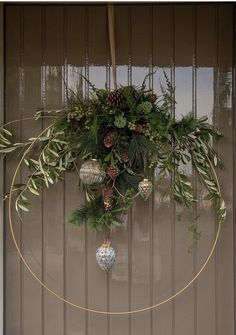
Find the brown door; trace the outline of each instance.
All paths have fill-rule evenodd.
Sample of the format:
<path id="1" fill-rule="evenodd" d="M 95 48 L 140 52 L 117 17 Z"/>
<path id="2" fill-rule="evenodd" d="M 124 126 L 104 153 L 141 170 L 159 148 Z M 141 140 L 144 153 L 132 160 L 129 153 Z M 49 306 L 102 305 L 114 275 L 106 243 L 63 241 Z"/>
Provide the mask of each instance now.
<path id="1" fill-rule="evenodd" d="M 198 281 L 176 299 L 150 312 L 127 316 L 105 316 L 82 312 L 64 304 L 42 289 L 27 271 L 18 257 L 9 233 L 7 214 L 5 218 L 5 335 L 85 335 L 153 335 L 234 335 L 234 279 L 233 216 L 233 86 L 234 81 L 233 18 L 234 4 L 158 4 L 122 5 L 115 5 L 117 76 L 119 84 L 140 84 L 147 73 L 155 71 L 149 86 L 160 92 L 160 79 L 163 83 L 163 67 L 176 87 L 176 108 L 173 112 L 177 118 L 191 111 L 197 116 L 208 115 L 210 120 L 226 135 L 217 148 L 226 168 L 219 174 L 228 208 L 228 218 L 223 228 L 217 250 Z M 94 255 L 103 238 L 103 234 L 90 232 L 85 226 L 75 229 L 66 223 L 67 214 L 86 200 L 77 186 L 77 174 L 68 174 L 64 183 L 44 191 L 40 199 L 34 200 L 30 212 L 24 215 L 22 224 L 14 214 L 14 229 L 25 258 L 34 271 L 53 290 L 75 303 L 91 308 L 116 311 L 142 308 L 163 300 L 184 286 L 194 275 L 207 257 L 215 236 L 216 224 L 212 210 L 201 201 L 205 191 L 197 187 L 199 202 L 194 212 L 201 215 L 197 224 L 202 233 L 202 239 L 195 245 L 189 227 L 189 217 L 183 213 L 179 221 L 180 208 L 176 207 L 169 196 L 163 196 L 166 184 L 157 185 L 152 199 L 147 203 L 138 200 L 124 223 L 113 235 L 113 243 L 118 252 L 117 262 L 110 274 L 106 275 L 97 267 Z M 78 73 L 84 73 L 98 88 L 111 83 L 111 76 L 106 11 L 106 5 L 11 5 L 5 4 L 5 121 L 33 116 L 36 107 L 44 105 L 59 109 L 65 101 L 65 89 L 62 76 L 72 90 L 81 84 Z M 30 121 L 24 121 L 13 127 L 19 139 L 33 136 L 41 130 L 45 123 Z M 18 156 L 6 160 L 5 178 L 7 191 Z M 23 168 L 18 177 L 19 182 L 26 177 Z"/>

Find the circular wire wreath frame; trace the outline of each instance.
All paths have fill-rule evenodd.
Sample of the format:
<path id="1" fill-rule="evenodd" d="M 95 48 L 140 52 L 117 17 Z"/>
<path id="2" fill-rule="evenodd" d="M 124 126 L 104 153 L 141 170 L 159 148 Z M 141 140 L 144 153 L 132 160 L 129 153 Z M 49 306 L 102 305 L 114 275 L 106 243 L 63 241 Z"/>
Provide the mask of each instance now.
<path id="1" fill-rule="evenodd" d="M 172 300 L 178 296 L 194 283 L 208 264 L 216 248 L 217 243 L 219 239 L 221 228 L 221 222 L 218 222 L 218 226 L 213 244 L 209 253 L 205 261 L 199 270 L 191 280 L 182 288 L 172 295 L 165 299 L 155 304 L 143 308 L 125 311 L 110 311 L 100 310 L 89 308 L 84 307 L 78 304 L 73 303 L 57 293 L 45 284 L 34 272 L 26 260 L 23 255 L 16 239 L 13 227 L 12 218 L 11 208 L 12 202 L 12 194 L 16 177 L 18 172 L 25 157 L 30 151 L 33 147 L 36 142 L 48 129 L 52 127 L 54 123 L 52 123 L 41 132 L 34 140 L 25 151 L 22 156 L 14 172 L 10 187 L 9 198 L 8 211 L 10 232 L 13 240 L 14 245 L 19 256 L 24 265 L 29 272 L 33 277 L 41 286 L 55 297 L 65 303 L 69 305 L 82 311 L 98 314 L 109 315 L 124 315 L 135 314 L 147 311 L 152 310 Z M 218 178 L 214 168 L 210 160 L 208 160 L 212 170 L 219 192 L 220 194 L 220 186 Z"/>

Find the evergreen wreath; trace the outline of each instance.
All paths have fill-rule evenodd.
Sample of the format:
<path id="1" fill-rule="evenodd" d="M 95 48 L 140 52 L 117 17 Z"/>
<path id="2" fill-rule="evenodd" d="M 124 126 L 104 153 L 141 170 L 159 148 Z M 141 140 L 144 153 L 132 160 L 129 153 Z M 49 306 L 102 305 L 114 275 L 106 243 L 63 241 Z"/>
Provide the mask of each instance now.
<path id="1" fill-rule="evenodd" d="M 46 133 L 39 137 L 35 148 L 25 156 L 24 163 L 30 172 L 26 182 L 14 186 L 16 212 L 29 211 L 29 194 L 39 196 L 41 187 L 48 187 L 63 179 L 66 171 L 77 170 L 86 193 L 87 200 L 86 204 L 71 214 L 69 221 L 78 227 L 84 221 L 93 229 L 98 230 L 105 228 L 111 229 L 121 224 L 121 214 L 125 213 L 133 204 L 137 196 L 141 195 L 146 201 L 152 190 L 152 177 L 156 168 L 161 178 L 172 177 L 173 183 L 172 194 L 176 202 L 189 208 L 197 201 L 191 181 L 183 169 L 183 165 L 190 164 L 208 191 L 207 199 L 212 201 L 215 211 L 220 222 L 224 222 L 226 215 L 226 207 L 213 177 L 211 167 L 222 167 L 220 160 L 212 145 L 213 139 L 217 140 L 223 135 L 209 123 L 207 117 L 195 118 L 192 113 L 176 121 L 171 112 L 175 104 L 174 95 L 174 90 L 166 74 L 166 89 L 161 86 L 161 95 L 157 97 L 152 91 L 146 89 L 146 77 L 140 87 L 130 86 L 122 86 L 112 91 L 105 89 L 98 89 L 88 81 L 91 95 L 88 99 L 77 93 L 73 92 L 67 88 L 67 107 L 58 111 L 47 111 L 43 108 L 39 108 L 35 115 L 35 120 L 47 117 L 53 117 L 54 121 Z M 4 126 L 0 128 L 0 153 L 2 157 L 17 150 L 21 150 L 28 147 L 35 138 L 31 138 L 22 143 L 15 142 L 13 134 L 9 129 L 10 122 Z"/>

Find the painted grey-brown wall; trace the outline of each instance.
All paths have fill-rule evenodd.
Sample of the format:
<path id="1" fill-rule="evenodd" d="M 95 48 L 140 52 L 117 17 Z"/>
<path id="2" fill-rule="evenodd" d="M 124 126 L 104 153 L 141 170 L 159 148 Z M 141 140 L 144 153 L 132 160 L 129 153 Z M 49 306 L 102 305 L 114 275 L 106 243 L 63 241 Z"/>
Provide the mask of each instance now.
<path id="1" fill-rule="evenodd" d="M 4 33 L 3 25 L 4 27 L 3 20 L 3 4 L 1 4 L 0 7 L 0 65 L 0 120 L 0 124 L 2 125 L 3 124 L 4 112 L 4 59 L 3 61 L 4 55 L 3 39 Z M 1 300 L 0 307 L 0 335 L 3 335 L 3 278 L 4 276 L 3 271 L 4 273 L 3 264 L 3 248 L 4 250 L 3 244 L 4 236 L 3 232 L 4 220 L 4 212 L 3 207 L 4 209 L 3 199 L 0 203 L 0 259 L 0 302 Z M 4 186 L 4 164 L 3 159 L 0 165 L 0 194 L 3 194 Z"/>
<path id="2" fill-rule="evenodd" d="M 160 93 L 160 78 L 163 84 L 163 66 L 176 88 L 177 105 L 173 112 L 177 118 L 191 111 L 197 116 L 208 115 L 210 120 L 221 129 L 226 138 L 217 147 L 226 169 L 219 174 L 228 208 L 228 217 L 223 229 L 217 250 L 207 268 L 195 284 L 175 300 L 153 311 L 132 316 L 112 317 L 84 313 L 67 306 L 46 292 L 33 280 L 19 260 L 9 234 L 7 215 L 5 221 L 5 335 L 85 335 L 217 335 L 234 335 L 233 203 L 233 31 L 233 4 L 222 4 L 174 5 L 168 4 L 115 5 L 117 76 L 120 84 L 139 84 L 147 73 L 156 70 L 148 85 Z M 165 193 L 168 182 L 156 186 L 152 199 L 147 203 L 138 200 L 121 227 L 113 235 L 113 243 L 118 252 L 117 262 L 110 274 L 106 275 L 97 267 L 94 253 L 103 240 L 103 234 L 91 232 L 84 226 L 76 229 L 66 224 L 66 215 L 86 200 L 77 187 L 77 174 L 69 173 L 64 182 L 49 190 L 44 190 L 41 198 L 34 200 L 31 212 L 23 216 L 23 223 L 14 215 L 14 228 L 25 257 L 32 268 L 49 287 L 76 303 L 92 308 L 114 310 L 124 310 L 141 308 L 162 300 L 184 286 L 198 270 L 210 250 L 216 229 L 215 219 L 209 204 L 203 201 L 204 191 L 197 184 L 196 191 L 200 200 L 194 211 L 194 215 L 201 214 L 197 225 L 202 231 L 202 239 L 191 248 L 194 239 L 189 231 L 189 214 L 185 213 L 177 220 L 181 211 Z M 43 105 L 58 108 L 64 104 L 64 93 L 63 76 L 72 90 L 81 84 L 78 73 L 84 73 L 98 88 L 111 81 L 111 74 L 105 5 L 47 5 L 5 5 L 5 121 L 32 116 L 36 108 Z M 29 121 L 20 123 L 13 128 L 19 138 L 31 137 L 40 131 L 46 123 Z M 18 157 L 12 156 L 6 160 L 5 178 L 7 190 Z M 17 180 L 24 180 L 26 174 L 23 168 Z M 83 90 L 87 92 L 88 88 L 85 84 Z M 187 170 L 191 175 L 191 165 Z"/>

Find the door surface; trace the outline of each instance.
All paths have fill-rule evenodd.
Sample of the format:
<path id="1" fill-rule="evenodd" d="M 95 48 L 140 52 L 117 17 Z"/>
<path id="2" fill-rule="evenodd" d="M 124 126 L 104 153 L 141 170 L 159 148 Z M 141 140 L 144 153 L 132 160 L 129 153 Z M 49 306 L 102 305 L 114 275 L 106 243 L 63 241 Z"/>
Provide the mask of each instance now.
<path id="1" fill-rule="evenodd" d="M 12 335 L 144 335 L 234 335 L 234 259 L 233 236 L 233 135 L 234 31 L 233 4 L 158 4 L 122 5 L 115 5 L 117 80 L 122 85 L 130 84 L 139 85 L 147 73 L 153 73 L 148 85 L 160 94 L 160 83 L 164 84 L 163 68 L 176 88 L 176 108 L 172 110 L 176 118 L 193 111 L 196 116 L 208 115 L 210 121 L 220 128 L 225 136 L 216 148 L 225 166 L 224 171 L 218 171 L 228 209 L 227 221 L 223 227 L 217 250 L 198 281 L 176 299 L 152 311 L 128 316 L 107 316 L 85 313 L 64 304 L 42 289 L 27 271 L 18 257 L 9 233 L 7 213 L 5 217 L 5 335 Z M 96 265 L 95 250 L 102 243 L 103 234 L 89 231 L 85 226 L 75 229 L 66 223 L 66 215 L 85 201 L 84 194 L 77 188 L 77 173 L 68 173 L 64 182 L 44 191 L 40 198 L 34 199 L 31 211 L 23 216 L 23 222 L 14 214 L 14 229 L 25 258 L 38 276 L 51 288 L 71 301 L 86 307 L 113 311 L 143 308 L 163 300 L 184 286 L 196 273 L 206 258 L 214 240 L 216 228 L 216 221 L 209 204 L 203 201 L 205 191 L 196 183 L 196 192 L 200 200 L 193 213 L 200 214 L 197 224 L 202 233 L 201 239 L 195 244 L 189 228 L 190 213 L 182 213 L 165 191 L 168 183 L 158 184 L 158 173 L 155 177 L 155 191 L 152 199 L 146 203 L 138 200 L 120 228 L 111 236 L 118 253 L 117 263 L 107 276 Z M 5 121 L 31 117 L 39 105 L 57 109 L 65 103 L 65 81 L 71 89 L 81 88 L 86 95 L 88 86 L 81 83 L 79 73 L 83 74 L 98 87 L 112 86 L 112 73 L 110 63 L 106 5 L 5 5 Z M 35 136 L 47 123 L 27 120 L 12 127 L 20 139 Z M 5 176 L 7 192 L 18 157 L 12 156 L 6 160 Z M 27 176 L 23 168 L 18 177 L 19 183 Z M 191 176 L 191 165 L 188 171 Z"/>

